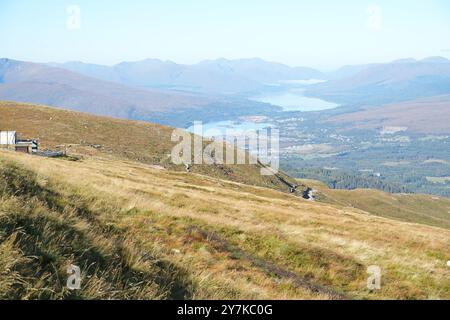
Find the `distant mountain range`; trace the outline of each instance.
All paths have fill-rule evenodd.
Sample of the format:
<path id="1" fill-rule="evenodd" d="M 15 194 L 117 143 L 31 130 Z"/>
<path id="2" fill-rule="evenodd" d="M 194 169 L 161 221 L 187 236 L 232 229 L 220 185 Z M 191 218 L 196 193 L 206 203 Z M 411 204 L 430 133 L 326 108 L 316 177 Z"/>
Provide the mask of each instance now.
<path id="1" fill-rule="evenodd" d="M 371 105 L 376 106 L 387 103 L 403 101 L 420 98 L 446 94 L 450 94 L 450 60 L 440 57 L 431 57 L 421 60 L 407 59 L 397 60 L 390 63 L 378 64 L 372 64 L 356 66 L 347 66 L 327 75 L 330 81 L 309 87 L 307 94 L 324 98 L 328 100 L 353 105 Z"/>
<path id="2" fill-rule="evenodd" d="M 211 92 L 225 94 L 241 93 L 258 90 L 267 85 L 276 84 L 281 80 L 293 80 L 326 79 L 325 75 L 321 72 L 311 68 L 301 67 L 290 67 L 281 63 L 268 62 L 258 58 L 251 59 L 230 60 L 224 59 L 208 60 L 192 65 L 177 64 L 173 62 L 150 59 L 134 62 L 123 62 L 113 66 L 107 66 L 77 62 L 71 62 L 60 64 L 53 63 L 49 65 L 62 68 L 95 78 L 120 83 L 125 85 L 145 87 L 159 87 L 204 92 Z"/>
<path id="3" fill-rule="evenodd" d="M 139 74 L 146 75 L 145 68 L 141 70 L 136 64 L 134 70 L 121 66 L 128 70 L 130 77 L 135 74 L 135 80 L 128 85 L 102 80 L 100 76 L 107 79 L 107 69 L 100 67 L 92 67 L 98 78 L 75 72 L 61 68 L 48 65 L 14 60 L 3 58 L 0 62 L 0 100 L 7 100 L 43 104 L 78 111 L 134 120 L 142 120 L 183 127 L 187 126 L 194 120 L 212 121 L 227 118 L 235 119 L 240 116 L 272 112 L 280 108 L 266 104 L 249 100 L 239 97 L 218 95 L 210 93 L 206 94 L 197 92 L 182 92 L 177 90 L 159 89 L 139 87 Z M 115 80 L 112 76 L 109 80 Z M 161 71 L 160 76 L 164 76 Z"/>
<path id="4" fill-rule="evenodd" d="M 141 119 L 150 118 L 159 113 L 167 113 L 189 108 L 205 106 L 213 100 L 191 94 L 158 90 L 147 90 L 125 86 L 111 82 L 96 79 L 63 69 L 39 64 L 8 59 L 0 59 L 0 99 L 39 103 L 98 114 L 124 118 Z"/>
<path id="5" fill-rule="evenodd" d="M 232 60 L 222 59 L 204 61 L 193 65 L 183 65 L 172 62 L 151 59 L 135 62 L 123 62 L 113 66 L 106 66 L 77 62 L 42 64 L 0 58 L 0 99 L 43 104 L 96 114 L 130 119 L 157 122 L 174 126 L 185 126 L 193 120 L 213 121 L 237 118 L 244 115 L 269 114 L 281 109 L 275 106 L 248 100 L 247 97 L 266 90 L 282 90 L 297 84 L 296 80 L 318 79 L 326 82 L 304 86 L 306 95 L 315 96 L 340 103 L 350 111 L 366 106 L 376 106 L 434 96 L 450 94 L 450 61 L 441 57 L 431 57 L 419 61 L 412 59 L 397 60 L 390 63 L 346 66 L 332 72 L 324 73 L 310 68 L 289 66 L 257 59 Z"/>
<path id="6" fill-rule="evenodd" d="M 246 94 L 267 89 L 267 86 L 276 85 L 289 80 L 304 80 L 315 79 L 328 81 L 308 87 L 307 94 L 320 97 L 343 104 L 357 104 L 376 105 L 450 93 L 450 61 L 442 57 L 430 57 L 422 60 L 408 59 L 402 59 L 387 63 L 375 63 L 363 65 L 348 65 L 334 71 L 325 73 L 311 68 L 303 67 L 291 67 L 280 63 L 268 62 L 258 58 L 233 60 L 221 59 L 204 61 L 193 65 L 177 64 L 173 62 L 151 59 L 135 62 L 123 62 L 113 66 L 106 66 L 76 62 L 71 62 L 52 65 L 98 79 L 111 81 L 125 85 L 149 88 L 159 88 L 183 90 L 193 92 L 232 94 Z"/>

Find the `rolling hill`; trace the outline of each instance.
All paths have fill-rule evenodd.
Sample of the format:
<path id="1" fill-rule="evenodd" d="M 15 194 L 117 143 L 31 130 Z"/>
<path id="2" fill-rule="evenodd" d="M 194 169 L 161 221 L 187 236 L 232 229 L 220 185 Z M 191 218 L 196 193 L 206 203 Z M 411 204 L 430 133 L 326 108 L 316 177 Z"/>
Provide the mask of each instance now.
<path id="1" fill-rule="evenodd" d="M 176 90 L 145 88 L 139 87 L 139 76 L 147 77 L 148 74 L 154 74 L 152 68 L 139 65 L 130 67 L 118 66 L 126 69 L 128 73 L 121 74 L 124 80 L 133 77 L 133 81 L 125 81 L 129 86 L 113 82 L 115 76 L 100 66 L 85 66 L 88 70 L 95 69 L 92 75 L 106 80 L 101 80 L 57 67 L 8 59 L 0 59 L 0 100 L 9 100 L 48 105 L 72 110 L 113 117 L 153 122 L 180 127 L 189 127 L 193 121 L 218 121 L 229 118 L 234 119 L 240 116 L 270 113 L 280 109 L 268 104 L 248 100 L 244 98 L 210 94 L 180 92 Z M 233 80 L 232 85 L 240 86 L 240 83 Z"/>
<path id="2" fill-rule="evenodd" d="M 364 66 L 348 67 L 340 71 L 342 78 L 337 72 L 338 78 L 327 82 L 311 86 L 307 93 L 314 96 L 319 96 L 325 98 L 330 101 L 334 101 L 352 105 L 367 105 L 371 106 L 389 103 L 416 99 L 426 97 L 449 94 L 450 92 L 450 60 L 440 57 L 431 57 L 419 61 L 412 59 L 404 59 L 382 64 L 372 64 Z"/>
<path id="3" fill-rule="evenodd" d="M 406 131 L 427 134 L 446 134 L 450 133 L 450 124 L 448 120 L 450 116 L 450 95 L 437 96 L 399 103 L 390 104 L 373 109 L 373 108 L 366 110 L 330 117 L 327 121 L 341 126 L 347 130 L 354 128 L 364 129 L 381 130 L 386 127 L 399 128 Z"/>
<path id="4" fill-rule="evenodd" d="M 320 190 L 316 202 L 280 191 L 274 181 L 256 180 L 256 167 L 223 168 L 226 174 L 213 168 L 199 168 L 188 173 L 169 165 L 166 157 L 170 128 L 153 124 L 114 119 L 32 105 L 5 102 L 0 105 L 0 126 L 2 130 L 17 129 L 22 137 L 40 137 L 42 146 L 54 148 L 58 144 L 70 145 L 69 154 L 77 156 L 78 160 L 70 158 L 51 159 L 0 150 L 0 296 L 5 299 L 418 299 L 450 299 L 449 270 L 447 266 L 450 231 L 444 222 L 440 227 L 426 225 L 449 219 L 441 210 L 450 210 L 448 199 L 409 195 L 404 199 L 370 191 L 339 192 Z M 81 289 L 71 291 L 66 288 L 67 268 L 71 264 L 80 266 L 82 279 Z M 367 266 L 378 265 L 382 271 L 382 286 L 380 290 L 367 290 Z M 319 189 L 317 182 L 307 181 L 314 188 Z"/>
<path id="5" fill-rule="evenodd" d="M 0 129 L 16 131 L 21 138 L 35 138 L 40 140 L 41 147 L 52 149 L 59 145 L 67 145 L 70 153 L 77 153 L 94 155 L 99 154 L 138 161 L 151 165 L 156 165 L 173 170 L 184 171 L 186 167 L 173 165 L 170 159 L 171 150 L 175 144 L 171 140 L 172 128 L 147 122 L 116 119 L 36 105 L 12 102 L 0 102 Z M 273 188 L 287 192 L 289 188 L 277 176 L 260 176 L 260 165 L 193 165 L 190 171 L 238 182 Z M 281 172 L 279 175 L 292 183 L 296 183 Z M 303 190 L 299 188 L 300 195 Z"/>
<path id="6" fill-rule="evenodd" d="M 214 100 L 189 94 L 156 90 L 146 90 L 134 88 L 85 76 L 59 68 L 51 67 L 45 65 L 8 59 L 0 59 L 0 99 L 45 104 L 79 111 L 116 117 L 135 119 L 158 119 L 161 114 L 177 112 L 181 110 L 194 109 L 208 105 Z"/>
<path id="7" fill-rule="evenodd" d="M 450 229 L 450 198 L 416 194 L 410 194 L 398 193 L 394 194 L 372 189 L 361 189 L 347 190 L 331 189 L 324 183 L 312 180 L 302 179 L 297 180 L 302 184 L 307 185 L 314 189 L 314 193 L 317 201 L 325 203 L 336 204 L 345 207 L 358 209 L 374 215 L 403 221 L 420 223 L 443 228 Z"/>
<path id="8" fill-rule="evenodd" d="M 48 159 L 0 151 L 0 273 L 0 296 L 5 299 L 327 299 L 449 299 L 450 285 L 447 265 L 450 230 L 383 218 L 347 206 L 312 202 L 274 190 L 235 183 L 194 174 L 161 170 L 138 162 L 99 157 L 88 157 L 76 162 L 59 159 Z M 71 291 L 66 288 L 67 267 L 71 264 L 81 267 L 81 289 Z M 380 290 L 367 290 L 367 270 L 373 264 L 382 269 L 382 286 Z"/>

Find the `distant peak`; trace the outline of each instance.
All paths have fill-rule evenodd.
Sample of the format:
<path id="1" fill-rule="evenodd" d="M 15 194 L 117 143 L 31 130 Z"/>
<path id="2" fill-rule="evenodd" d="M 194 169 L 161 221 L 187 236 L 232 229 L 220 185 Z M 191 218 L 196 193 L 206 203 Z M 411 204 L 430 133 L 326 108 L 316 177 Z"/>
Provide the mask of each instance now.
<path id="1" fill-rule="evenodd" d="M 80 65 L 87 64 L 83 62 L 78 60 L 72 60 L 74 61 L 69 61 L 64 64 L 71 65 Z"/>
<path id="2" fill-rule="evenodd" d="M 156 58 L 147 58 L 143 60 L 140 62 L 155 63 L 160 63 L 164 62 L 160 59 Z"/>
<path id="3" fill-rule="evenodd" d="M 432 63 L 450 63 L 450 60 L 447 59 L 443 57 L 439 56 L 435 56 L 431 57 L 428 57 L 421 60 L 421 62 Z"/>
<path id="4" fill-rule="evenodd" d="M 247 58 L 239 59 L 239 61 L 255 62 L 267 62 L 261 58 L 257 57 L 253 57 L 251 58 Z"/>
<path id="5" fill-rule="evenodd" d="M 231 61 L 227 59 L 222 57 L 222 58 L 213 59 L 209 59 L 201 61 L 199 64 L 205 64 L 222 63 L 227 63 Z"/>
<path id="6" fill-rule="evenodd" d="M 405 59 L 400 59 L 392 61 L 392 63 L 398 63 L 396 64 L 403 63 L 414 63 L 418 61 L 413 58 L 403 58 Z"/>
<path id="7" fill-rule="evenodd" d="M 159 59 L 153 58 L 146 58 L 146 59 L 135 61 L 123 61 L 117 64 L 117 66 L 123 65 L 142 64 L 156 64 L 173 63 L 170 61 L 164 61 Z"/>

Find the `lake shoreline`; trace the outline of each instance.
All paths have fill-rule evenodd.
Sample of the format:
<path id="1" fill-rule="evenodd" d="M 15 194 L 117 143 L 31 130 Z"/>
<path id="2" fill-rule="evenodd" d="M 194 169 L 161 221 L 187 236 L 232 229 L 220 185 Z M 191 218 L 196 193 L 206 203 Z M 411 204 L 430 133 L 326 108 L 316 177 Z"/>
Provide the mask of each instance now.
<path id="1" fill-rule="evenodd" d="M 305 87 L 295 87 L 293 88 L 288 88 L 275 92 L 257 95 L 248 99 L 250 100 L 265 103 L 281 107 L 283 112 L 290 112 L 294 111 L 307 112 L 321 111 L 334 109 L 341 106 L 340 104 L 314 97 L 309 97 L 304 95 Z"/>

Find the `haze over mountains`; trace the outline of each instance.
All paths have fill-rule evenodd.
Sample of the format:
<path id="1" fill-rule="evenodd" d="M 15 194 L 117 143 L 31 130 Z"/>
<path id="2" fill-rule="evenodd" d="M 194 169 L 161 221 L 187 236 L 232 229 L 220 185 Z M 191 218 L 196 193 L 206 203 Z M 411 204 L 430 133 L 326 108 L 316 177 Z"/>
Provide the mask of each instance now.
<path id="1" fill-rule="evenodd" d="M 331 80 L 325 83 L 318 84 L 310 88 L 308 94 L 319 96 L 323 98 L 342 103 L 349 104 L 360 103 L 358 104 L 378 105 L 393 102 L 404 101 L 419 98 L 446 94 L 450 93 L 450 60 L 440 57 L 430 57 L 418 61 L 414 59 L 403 59 L 394 61 L 390 63 L 378 64 L 373 64 L 358 66 L 347 66 L 342 68 L 331 74 Z"/>
<path id="2" fill-rule="evenodd" d="M 313 96 L 339 103 L 353 111 L 365 106 L 380 106 L 391 103 L 441 95 L 450 94 L 450 61 L 441 57 L 432 57 L 421 60 L 404 59 L 391 62 L 343 67 L 335 71 L 326 73 L 307 67 L 292 67 L 278 63 L 268 62 L 258 58 L 234 60 L 221 59 L 204 61 L 193 65 L 185 65 L 153 59 L 134 62 L 123 62 L 113 66 L 106 66 L 77 62 L 42 64 L 0 58 L 0 99 L 43 104 L 96 114 L 138 120 L 152 121 L 177 126 L 184 126 L 191 120 L 214 121 L 246 115 L 265 114 L 282 110 L 276 106 L 248 100 L 254 94 L 267 91 L 283 90 L 302 85 L 300 80 L 318 79 L 324 82 L 303 87 L 306 95 Z"/>
<path id="3" fill-rule="evenodd" d="M 426 134 L 446 134 L 450 133 L 450 126 L 449 122 L 450 116 L 450 95 L 443 95 L 402 102 L 389 104 L 381 107 L 347 113 L 332 117 L 327 120 L 335 124 L 339 124 L 346 130 L 350 130 L 355 128 L 364 129 L 379 129 L 389 127 L 395 130 Z"/>
<path id="4" fill-rule="evenodd" d="M 304 67 L 290 67 L 281 63 L 268 62 L 258 58 L 249 59 L 229 60 L 221 58 L 216 60 L 206 60 L 193 65 L 177 64 L 171 61 L 164 61 L 156 59 L 150 59 L 134 62 L 124 62 L 111 66 L 107 66 L 77 62 L 71 62 L 60 64 L 53 63 L 49 65 L 59 67 L 93 77 L 105 80 L 117 82 L 126 85 L 149 87 L 159 87 L 176 88 L 204 92 L 229 93 L 237 93 L 261 89 L 263 85 L 274 84 L 281 80 L 293 80 L 324 79 L 325 75 L 320 71 Z"/>
<path id="5" fill-rule="evenodd" d="M 146 90 L 125 86 L 111 82 L 104 81 L 59 68 L 50 67 L 46 65 L 0 58 L 0 95 L 1 99 L 45 104 L 98 114 L 126 118 L 139 118 L 144 119 L 153 117 L 157 113 L 164 113 L 182 109 L 203 106 L 211 102 L 206 98 L 178 92 L 166 92 L 152 89 Z"/>
<path id="6" fill-rule="evenodd" d="M 42 104 L 95 114 L 130 119 L 170 124 L 174 126 L 185 126 L 185 121 L 194 120 L 196 114 L 202 109 L 201 114 L 218 118 L 225 116 L 242 115 L 254 113 L 255 108 L 263 112 L 277 109 L 273 107 L 239 98 L 225 97 L 211 93 L 206 94 L 197 92 L 182 92 L 178 90 L 170 90 L 159 88 L 143 88 L 136 79 L 127 86 L 113 81 L 114 77 L 108 74 L 103 67 L 99 66 L 99 72 L 95 72 L 90 76 L 64 69 L 43 64 L 13 60 L 5 58 L 0 60 L 0 99 Z M 136 66 L 128 71 L 129 76 L 135 75 L 137 80 L 141 74 L 154 74 L 151 72 L 147 73 L 144 67 L 141 71 L 140 66 Z M 83 66 L 89 69 L 88 65 Z"/>
<path id="7" fill-rule="evenodd" d="M 376 105 L 450 93 L 450 60 L 442 57 L 431 57 L 420 60 L 410 59 L 401 59 L 386 63 L 374 63 L 363 65 L 349 65 L 330 72 L 322 72 L 308 67 L 290 67 L 284 64 L 269 62 L 257 58 L 251 59 L 229 60 L 225 59 L 209 60 L 192 65 L 183 65 L 168 61 L 151 59 L 135 62 L 125 62 L 112 66 L 104 66 L 79 62 L 71 62 L 53 65 L 92 77 L 132 86 L 180 89 L 189 91 L 226 94 L 247 94 L 257 91 L 263 91 L 270 86 L 278 85 L 284 81 L 318 79 L 326 82 L 309 86 L 306 94 L 345 104 L 359 104 Z"/>

